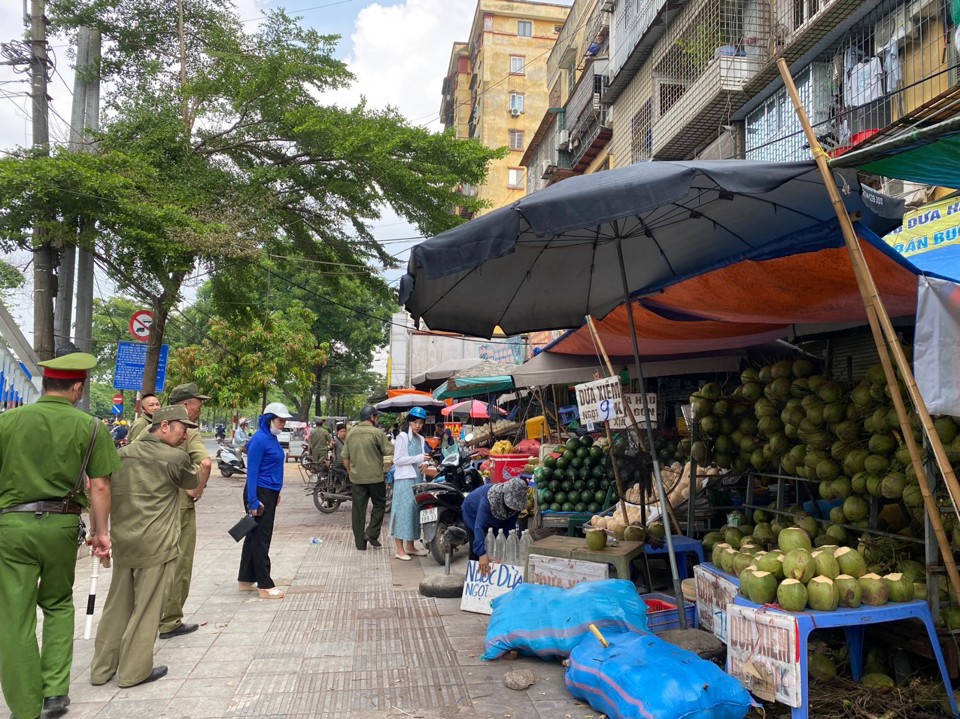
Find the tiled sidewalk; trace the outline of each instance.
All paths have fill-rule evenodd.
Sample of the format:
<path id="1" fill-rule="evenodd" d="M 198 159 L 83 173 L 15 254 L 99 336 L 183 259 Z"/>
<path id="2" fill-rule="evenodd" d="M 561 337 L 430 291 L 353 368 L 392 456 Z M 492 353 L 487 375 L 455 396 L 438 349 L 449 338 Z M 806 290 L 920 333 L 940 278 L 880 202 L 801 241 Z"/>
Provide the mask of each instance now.
<path id="1" fill-rule="evenodd" d="M 275 581 L 289 592 L 283 601 L 262 600 L 235 587 L 240 548 L 225 532 L 240 516 L 241 478 L 223 479 L 216 470 L 198 510 L 199 533 L 193 583 L 185 621 L 202 623 L 197 633 L 156 642 L 156 663 L 169 665 L 169 675 L 152 684 L 120 690 L 115 679 L 100 688 L 89 685 L 89 665 L 94 642 L 81 639 L 90 567 L 88 558 L 79 563 L 75 591 L 78 608 L 70 719 L 108 719 L 284 717 L 471 719 L 585 719 L 598 714 L 566 693 L 561 665 L 531 660 L 480 662 L 488 617 L 459 611 L 459 600 L 425 598 L 417 591 L 424 574 L 444 571 L 429 556 L 402 563 L 393 559 L 392 541 L 383 536 L 384 549 L 359 552 L 353 548 L 349 502 L 333 514 L 318 513 L 293 463 L 289 465 L 271 553 Z M 508 671 L 529 668 L 540 678 L 526 692 L 506 690 L 502 679 Z M 109 569 L 100 572 L 97 620 L 111 579 Z M 463 555 L 453 568 L 463 573 Z M 323 540 L 311 545 L 312 535 Z"/>

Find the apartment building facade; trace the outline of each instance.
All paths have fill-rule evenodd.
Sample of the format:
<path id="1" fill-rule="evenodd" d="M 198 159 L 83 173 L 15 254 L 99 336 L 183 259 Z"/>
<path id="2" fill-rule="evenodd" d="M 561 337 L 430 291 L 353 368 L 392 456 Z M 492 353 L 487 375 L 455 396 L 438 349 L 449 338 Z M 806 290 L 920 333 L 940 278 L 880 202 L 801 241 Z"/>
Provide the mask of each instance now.
<path id="1" fill-rule="evenodd" d="M 569 6 L 523 0 L 479 0 L 468 40 L 454 45 L 444 84 L 441 117 L 445 128 L 455 128 L 459 136 L 474 138 L 490 148 L 508 147 L 508 156 L 490 163 L 486 182 L 481 186 L 460 188 L 463 193 L 476 195 L 490 203 L 491 209 L 507 204 L 523 196 L 526 191 L 526 171 L 519 162 L 549 105 L 547 78 L 547 58 L 555 43 L 569 11 Z"/>

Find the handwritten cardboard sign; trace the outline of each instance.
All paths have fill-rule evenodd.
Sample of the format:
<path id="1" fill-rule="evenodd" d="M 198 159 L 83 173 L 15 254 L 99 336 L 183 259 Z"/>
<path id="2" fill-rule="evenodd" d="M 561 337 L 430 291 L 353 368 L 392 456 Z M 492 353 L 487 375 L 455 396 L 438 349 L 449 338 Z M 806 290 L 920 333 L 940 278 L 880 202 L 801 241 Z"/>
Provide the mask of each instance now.
<path id="1" fill-rule="evenodd" d="M 581 424 L 613 420 L 623 416 L 625 412 L 623 403 L 621 383 L 618 377 L 612 377 L 576 385 L 575 388 Z"/>
<path id="2" fill-rule="evenodd" d="M 649 414 L 644 414 L 642 394 L 636 393 L 627 393 L 623 395 L 625 403 L 632 409 L 634 417 L 640 427 L 646 427 L 647 422 L 652 422 L 652 426 L 656 427 L 657 423 L 657 393 L 646 393 L 647 403 Z M 623 417 L 611 421 L 610 425 L 611 429 L 625 429 L 631 425 L 629 415 L 625 413 Z"/>
<path id="3" fill-rule="evenodd" d="M 715 636 L 726 644 L 728 640 L 728 625 L 727 608 L 739 594 L 739 588 L 733 582 L 721 575 L 706 569 L 701 565 L 696 565 L 694 569 L 697 591 L 697 610 L 699 626 L 713 632 Z"/>
<path id="4" fill-rule="evenodd" d="M 530 554 L 526 579 L 528 583 L 547 585 L 566 589 L 574 587 L 583 582 L 605 580 L 609 578 L 609 565 L 602 562 L 594 562 L 564 558 Z"/>
<path id="5" fill-rule="evenodd" d="M 798 632 L 795 618 L 783 613 L 759 608 L 731 605 L 728 608 L 729 630 L 727 672 L 740 679 L 746 689 L 759 698 L 771 702 L 779 702 L 792 707 L 801 707 L 802 681 L 800 659 L 798 655 Z"/>
<path id="6" fill-rule="evenodd" d="M 460 610 L 490 615 L 492 611 L 491 603 L 493 599 L 508 592 L 518 585 L 523 582 L 523 568 L 511 565 L 495 563 L 490 564 L 490 572 L 484 577 L 480 575 L 479 564 L 476 560 L 470 560 L 467 566 Z"/>

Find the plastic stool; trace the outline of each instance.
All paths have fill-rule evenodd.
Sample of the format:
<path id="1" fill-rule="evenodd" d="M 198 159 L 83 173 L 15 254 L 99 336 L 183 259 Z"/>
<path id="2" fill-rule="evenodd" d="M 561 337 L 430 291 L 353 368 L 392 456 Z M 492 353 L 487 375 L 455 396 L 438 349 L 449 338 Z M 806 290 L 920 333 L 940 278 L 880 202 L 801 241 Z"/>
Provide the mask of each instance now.
<path id="1" fill-rule="evenodd" d="M 679 535 L 673 535 L 672 540 L 676 559 L 679 579 L 684 579 L 692 576 L 689 572 L 692 568 L 688 570 L 687 559 L 687 553 L 692 553 L 696 554 L 701 564 L 704 563 L 704 556 L 702 544 L 700 541 L 687 537 Z M 645 552 L 648 557 L 660 555 L 668 555 L 666 542 L 659 548 L 655 549 L 645 544 Z"/>
<path id="2" fill-rule="evenodd" d="M 910 602 L 892 603 L 879 607 L 862 606 L 856 609 L 839 609 L 827 612 L 813 610 L 796 613 L 789 613 L 767 607 L 766 611 L 783 613 L 795 618 L 799 648 L 801 683 L 801 707 L 792 709 L 791 719 L 808 719 L 808 636 L 814 629 L 843 628 L 847 639 L 853 677 L 858 682 L 862 675 L 862 656 L 864 625 L 877 624 L 914 618 L 922 621 L 926 628 L 933 652 L 940 670 L 953 716 L 960 717 L 949 676 L 928 605 L 919 599 Z M 734 600 L 734 604 L 756 608 L 760 606 L 738 595 Z"/>

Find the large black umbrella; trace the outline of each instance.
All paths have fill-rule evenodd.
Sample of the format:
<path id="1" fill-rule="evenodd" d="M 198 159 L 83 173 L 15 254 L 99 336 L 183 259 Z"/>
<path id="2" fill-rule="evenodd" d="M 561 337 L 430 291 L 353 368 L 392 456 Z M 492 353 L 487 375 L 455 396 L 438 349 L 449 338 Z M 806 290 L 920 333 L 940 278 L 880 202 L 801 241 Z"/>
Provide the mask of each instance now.
<path id="1" fill-rule="evenodd" d="M 746 259 L 764 259 L 844 241 L 822 180 L 814 162 L 768 163 L 732 160 L 691 162 L 648 162 L 604 172 L 571 178 L 423 242 L 412 249 L 407 274 L 401 279 L 400 298 L 416 320 L 423 319 L 430 328 L 490 337 L 498 324 L 506 334 L 581 326 L 585 315 L 603 317 L 629 294 L 653 292 L 686 277 Z M 855 171 L 836 171 L 847 209 L 880 234 L 894 228 L 902 215 L 902 204 L 859 185 Z"/>
<path id="2" fill-rule="evenodd" d="M 821 175 L 814 162 L 766 163 L 735 161 L 649 162 L 566 180 L 419 244 L 411 252 L 407 273 L 401 280 L 400 299 L 416 320 L 424 319 L 431 328 L 490 337 L 497 325 L 507 334 L 580 326 L 586 316 L 602 317 L 633 295 L 655 292 L 683 279 L 747 259 L 763 260 L 842 243 L 842 234 Z M 836 172 L 847 210 L 881 233 L 893 228 L 902 216 L 903 205 L 861 186 L 854 171 Z M 671 536 L 669 513 L 662 512 L 675 593 L 681 595 Z M 667 507 L 657 454 L 652 452 L 654 473 L 661 507 Z M 628 314 L 638 375 L 643 379 L 632 314 Z M 651 452 L 656 443 L 648 422 L 647 439 Z M 641 391 L 646 415 L 646 393 Z"/>

